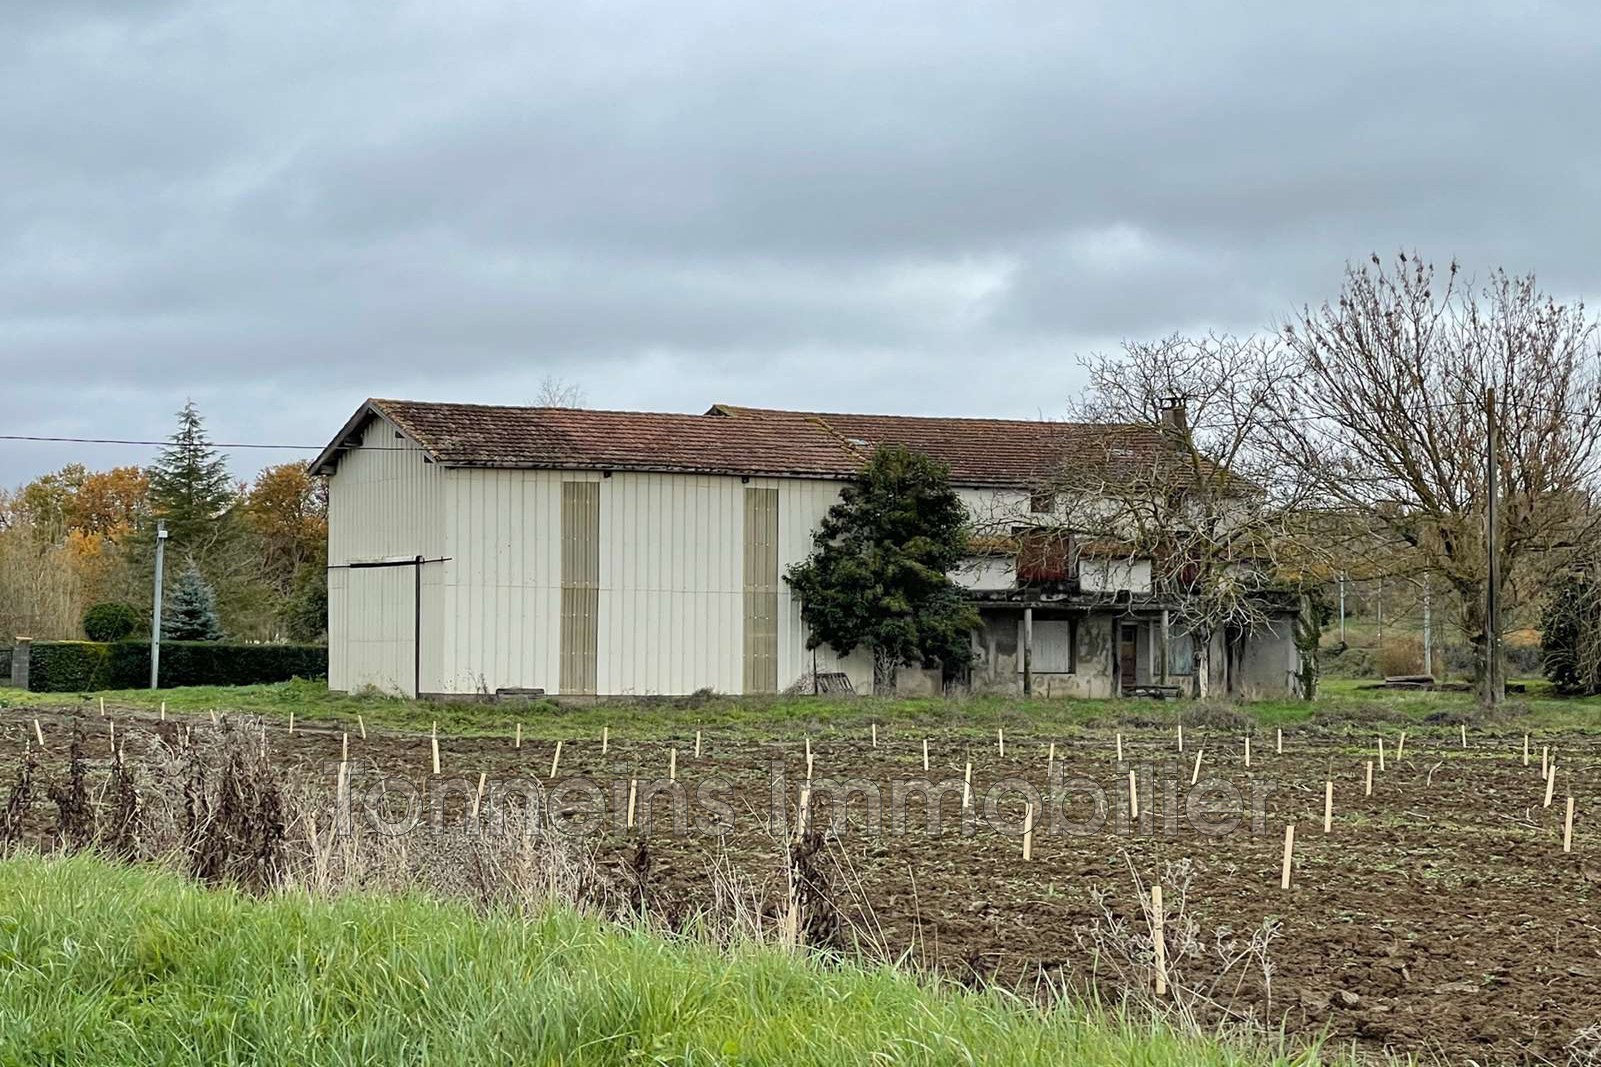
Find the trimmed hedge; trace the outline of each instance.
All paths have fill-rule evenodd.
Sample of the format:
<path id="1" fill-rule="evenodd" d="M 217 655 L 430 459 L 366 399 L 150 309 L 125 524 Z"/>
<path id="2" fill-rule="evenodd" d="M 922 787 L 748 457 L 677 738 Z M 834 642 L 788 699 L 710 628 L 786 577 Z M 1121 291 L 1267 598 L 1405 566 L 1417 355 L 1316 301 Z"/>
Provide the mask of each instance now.
<path id="1" fill-rule="evenodd" d="M 160 681 L 161 688 L 206 685 L 244 685 L 327 677 L 327 647 L 319 645 L 245 644 L 164 641 L 161 646 Z M 83 641 L 34 642 L 31 649 L 29 689 L 38 692 L 64 692 L 146 687 L 149 679 L 150 649 L 147 642 L 125 641 L 106 643 Z"/>

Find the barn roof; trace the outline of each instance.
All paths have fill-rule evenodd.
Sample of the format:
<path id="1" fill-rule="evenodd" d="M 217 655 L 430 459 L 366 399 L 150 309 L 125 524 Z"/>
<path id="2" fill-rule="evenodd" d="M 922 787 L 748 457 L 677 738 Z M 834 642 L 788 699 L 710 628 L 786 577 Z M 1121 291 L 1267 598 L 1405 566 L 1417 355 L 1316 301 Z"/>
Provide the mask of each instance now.
<path id="1" fill-rule="evenodd" d="M 451 467 L 631 470 L 824 478 L 850 478 L 880 444 L 901 444 L 949 464 L 956 485 L 1027 488 L 1067 462 L 1105 469 L 1107 477 L 1131 476 L 1162 447 L 1161 433 L 1154 427 L 970 418 L 944 418 L 805 412 L 717 405 L 703 415 L 445 403 L 373 399 L 362 405 L 312 465 L 314 473 L 331 473 L 340 454 L 374 417 L 386 418 L 436 462 Z"/>

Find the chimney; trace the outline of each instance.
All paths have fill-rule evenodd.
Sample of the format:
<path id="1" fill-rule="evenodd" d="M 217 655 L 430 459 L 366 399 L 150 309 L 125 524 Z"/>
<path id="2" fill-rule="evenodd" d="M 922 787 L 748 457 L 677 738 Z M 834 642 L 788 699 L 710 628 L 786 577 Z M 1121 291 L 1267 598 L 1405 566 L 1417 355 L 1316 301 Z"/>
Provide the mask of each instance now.
<path id="1" fill-rule="evenodd" d="M 1162 399 L 1161 406 L 1160 425 L 1165 429 L 1184 434 L 1188 434 L 1188 426 L 1184 398 L 1180 396 L 1167 396 Z"/>

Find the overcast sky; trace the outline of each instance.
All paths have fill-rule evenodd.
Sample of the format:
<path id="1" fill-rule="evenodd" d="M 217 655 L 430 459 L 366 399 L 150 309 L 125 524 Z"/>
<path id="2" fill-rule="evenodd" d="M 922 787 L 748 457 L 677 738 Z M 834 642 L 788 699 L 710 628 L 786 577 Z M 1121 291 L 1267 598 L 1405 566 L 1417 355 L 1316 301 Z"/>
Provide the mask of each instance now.
<path id="1" fill-rule="evenodd" d="M 635 5 L 534 0 L 244 0 L 3 0 L 0 12 L 0 434 L 164 437 L 186 396 L 196 399 L 216 440 L 322 444 L 365 396 L 529 403 L 547 374 L 580 385 L 592 406 L 697 411 L 714 401 L 860 411 L 1033 417 L 1058 414 L 1078 384 L 1077 355 L 1178 330 L 1257 329 L 1335 294 L 1346 260 L 1415 247 L 1433 259 L 1538 272 L 1543 286 L 1567 298 L 1601 293 L 1601 5 L 1348 3 L 922 3 L 663 0 Z M 0 486 L 67 463 L 148 462 L 150 449 L 0 442 Z M 299 453 L 234 452 L 239 474 Z"/>

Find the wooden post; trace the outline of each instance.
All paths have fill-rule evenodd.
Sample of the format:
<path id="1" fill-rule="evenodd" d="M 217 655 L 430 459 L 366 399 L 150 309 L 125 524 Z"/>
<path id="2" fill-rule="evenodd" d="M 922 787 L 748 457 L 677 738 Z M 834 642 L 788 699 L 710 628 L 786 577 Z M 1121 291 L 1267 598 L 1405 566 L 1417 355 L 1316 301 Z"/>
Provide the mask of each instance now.
<path id="1" fill-rule="evenodd" d="M 1283 747 L 1282 728 L 1276 728 L 1276 754 L 1282 755 Z"/>
<path id="2" fill-rule="evenodd" d="M 103 696 L 98 698 L 99 700 L 99 713 L 100 717 L 105 717 L 105 700 Z"/>
<path id="3" fill-rule="evenodd" d="M 1130 805 L 1131 821 L 1137 821 L 1139 817 L 1138 794 L 1136 772 L 1132 768 L 1128 772 L 1128 782 Z"/>
<path id="4" fill-rule="evenodd" d="M 628 798 L 626 827 L 630 828 L 634 827 L 635 823 L 636 806 L 637 798 L 637 778 L 631 778 Z"/>
<path id="5" fill-rule="evenodd" d="M 1151 889 L 1152 927 L 1155 956 L 1155 993 L 1159 998 L 1167 994 L 1167 971 L 1165 937 L 1165 922 L 1163 892 L 1160 885 L 1153 885 Z"/>
<path id="6" fill-rule="evenodd" d="M 111 753 L 111 757 L 115 759 L 116 752 L 115 723 L 113 719 L 108 723 L 109 729 L 109 736 Z"/>
<path id="7" fill-rule="evenodd" d="M 1049 743 L 1047 763 L 1047 777 L 1049 778 L 1053 772 L 1054 768 L 1055 754 L 1055 743 L 1054 740 Z"/>
<path id="8" fill-rule="evenodd" d="M 871 738 L 872 746 L 875 750 L 878 746 L 878 739 L 877 724 L 873 723 L 871 726 Z"/>
<path id="9" fill-rule="evenodd" d="M 1249 769 L 1251 762 L 1251 751 L 1250 736 L 1246 735 L 1244 739 L 1244 766 Z"/>
<path id="10" fill-rule="evenodd" d="M 1281 877 L 1281 890 L 1288 890 L 1291 885 L 1291 879 L 1294 839 L 1295 824 L 1291 823 L 1286 825 L 1285 832 Z"/>
<path id="11" fill-rule="evenodd" d="M 1184 742 L 1183 725 L 1181 721 L 1177 726 L 1177 749 L 1181 754 L 1184 750 Z"/>
<path id="12" fill-rule="evenodd" d="M 1530 765 L 1530 735 L 1526 733 L 1523 739 L 1522 766 L 1527 767 Z"/>
<path id="13" fill-rule="evenodd" d="M 1568 795 L 1566 802 L 1566 812 L 1564 826 L 1563 853 L 1572 853 L 1572 836 L 1575 805 L 1574 796 Z"/>
<path id="14" fill-rule="evenodd" d="M 669 782 L 676 782 L 676 746 L 670 747 L 669 770 Z"/>
<path id="15" fill-rule="evenodd" d="M 349 747 L 348 742 L 348 731 L 342 733 L 341 763 L 348 762 L 349 755 L 348 751 Z"/>
<path id="16" fill-rule="evenodd" d="M 1123 746 L 1121 733 L 1116 733 L 1116 761 L 1121 764 L 1124 760 Z"/>
<path id="17" fill-rule="evenodd" d="M 609 748 L 609 726 L 603 726 L 602 739 L 602 755 L 607 755 Z"/>
<path id="18" fill-rule="evenodd" d="M 966 764 L 964 776 L 963 809 L 968 810 L 971 806 L 971 789 L 972 767 L 971 759 Z"/>
<path id="19" fill-rule="evenodd" d="M 431 736 L 432 774 L 438 776 L 441 772 L 440 752 L 439 743 L 437 736 Z"/>
<path id="20" fill-rule="evenodd" d="M 1460 731 L 1461 745 L 1463 749 L 1467 749 L 1467 739 L 1465 723 L 1459 724 Z M 1397 758 L 1399 759 L 1399 749 Z"/>
<path id="21" fill-rule="evenodd" d="M 557 776 L 563 741 L 558 740 L 555 745 L 549 778 L 552 780 Z"/>
<path id="22" fill-rule="evenodd" d="M 1032 802 L 1027 802 L 1024 821 L 1022 858 L 1026 862 L 1031 860 L 1034 819 L 1034 808 Z"/>
<path id="23" fill-rule="evenodd" d="M 166 717 L 166 701 L 160 701 L 159 717 L 160 721 L 165 721 Z"/>
<path id="24" fill-rule="evenodd" d="M 210 710 L 210 717 L 213 725 L 219 725 L 219 720 L 217 711 L 214 708 Z"/>
<path id="25" fill-rule="evenodd" d="M 358 723 L 361 738 L 365 741 L 368 737 L 363 716 L 358 714 Z"/>
<path id="26" fill-rule="evenodd" d="M 514 745 L 514 749 L 520 750 L 522 738 L 522 731 L 520 722 L 515 724 Z"/>
<path id="27" fill-rule="evenodd" d="M 806 776 L 808 783 L 813 777 L 813 772 L 814 762 L 809 735 L 804 738 L 805 752 Z"/>
<path id="28" fill-rule="evenodd" d="M 1371 797 L 1373 789 L 1373 761 L 1370 760 L 1366 762 L 1366 771 L 1365 796 Z"/>
<path id="29" fill-rule="evenodd" d="M 697 729 L 695 740 L 694 758 L 701 759 L 703 749 L 702 742 L 702 730 Z"/>
<path id="30" fill-rule="evenodd" d="M 928 742 L 926 738 L 922 741 L 922 759 L 923 769 L 926 773 L 930 770 L 928 746 Z"/>
<path id="31" fill-rule="evenodd" d="M 1333 799 L 1333 787 L 1332 780 L 1326 780 L 1325 787 L 1325 804 L 1323 828 L 1325 834 L 1330 834 L 1332 827 Z"/>
<path id="32" fill-rule="evenodd" d="M 1403 758 L 1405 741 L 1407 736 L 1407 732 L 1403 730 L 1399 737 L 1395 752 L 1395 760 L 1398 765 Z"/>
<path id="33" fill-rule="evenodd" d="M 41 750 L 45 747 L 41 724 L 39 718 L 34 718 L 33 724 L 37 741 Z"/>
<path id="34" fill-rule="evenodd" d="M 1202 758 L 1204 753 L 1204 745 L 1203 748 L 1197 750 L 1190 784 L 1193 786 L 1197 784 L 1202 762 Z"/>
<path id="35" fill-rule="evenodd" d="M 479 816 L 487 778 L 487 771 L 481 771 L 475 796 L 472 809 L 472 818 L 476 820 Z"/>
<path id="36" fill-rule="evenodd" d="M 1546 788 L 1543 807 L 1548 808 L 1552 805 L 1554 793 L 1554 786 L 1557 768 L 1553 762 L 1549 770 L 1549 775 L 1546 782 Z"/>
<path id="37" fill-rule="evenodd" d="M 288 725 L 288 734 L 292 736 L 294 732 L 295 718 L 295 713 L 292 709 L 289 714 Z"/>
<path id="38" fill-rule="evenodd" d="M 1545 780 L 1549 775 L 1549 746 L 1542 746 L 1541 753 L 1541 772 L 1542 780 Z"/>
<path id="39" fill-rule="evenodd" d="M 1004 731 L 1002 727 L 997 727 L 998 753 L 999 758 L 1004 758 L 1005 754 Z"/>
<path id="40" fill-rule="evenodd" d="M 1385 770 L 1385 752 L 1383 739 L 1381 736 L 1378 740 L 1378 768 L 1381 773 Z"/>

